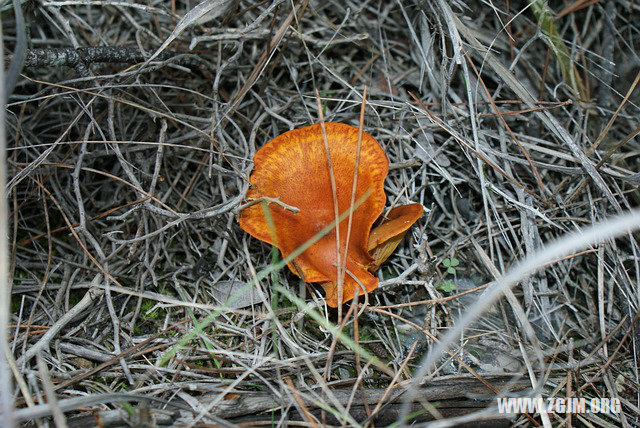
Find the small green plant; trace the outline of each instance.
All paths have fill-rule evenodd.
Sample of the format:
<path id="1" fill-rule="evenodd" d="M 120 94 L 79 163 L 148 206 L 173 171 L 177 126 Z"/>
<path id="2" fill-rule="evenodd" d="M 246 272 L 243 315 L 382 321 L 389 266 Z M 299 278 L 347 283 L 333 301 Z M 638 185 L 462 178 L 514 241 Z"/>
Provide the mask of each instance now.
<path id="1" fill-rule="evenodd" d="M 141 311 L 140 309 L 142 319 L 147 320 L 155 320 L 155 321 L 159 320 L 162 310 L 157 309 L 151 312 L 148 312 L 155 306 L 156 302 L 148 299 L 143 299 L 143 301 L 141 304 Z"/>
<path id="2" fill-rule="evenodd" d="M 539 28 L 545 36 L 542 40 L 546 43 L 557 61 L 561 71 L 563 79 L 568 86 L 573 89 L 578 99 L 585 100 L 588 98 L 584 84 L 577 70 L 571 54 L 562 37 L 562 35 L 556 24 L 555 14 L 548 4 L 547 0 L 528 0 L 538 21 Z"/>
<path id="3" fill-rule="evenodd" d="M 436 288 L 444 292 L 449 293 L 453 291 L 456 287 L 454 283 L 449 279 L 442 281 Z"/>
<path id="4" fill-rule="evenodd" d="M 442 264 L 446 269 L 446 275 L 455 277 L 456 272 L 456 268 L 459 264 L 459 260 L 453 257 L 442 260 Z M 452 292 L 456 287 L 451 278 L 443 278 L 442 282 L 437 285 L 436 288 L 446 293 Z"/>
<path id="5" fill-rule="evenodd" d="M 452 274 L 450 275 L 455 275 L 456 271 L 456 268 L 459 264 L 459 260 L 455 258 L 448 258 L 443 260 L 443 266 L 447 268 L 447 273 Z"/>
<path id="6" fill-rule="evenodd" d="M 272 332 L 272 343 L 273 347 L 272 351 L 274 355 L 278 356 L 279 335 L 277 329 L 273 327 Z M 272 293 L 271 305 L 274 312 L 278 311 L 280 296 L 276 287 L 274 287 Z M 272 261 L 271 259 L 272 265 L 276 265 L 278 263 L 280 254 L 279 250 L 276 246 L 272 246 Z M 272 284 L 280 285 L 280 278 L 279 271 L 275 269 L 270 273 Z M 275 226 L 272 230 L 275 236 Z M 271 214 L 269 210 L 269 217 Z M 272 219 L 269 220 L 272 222 Z"/>

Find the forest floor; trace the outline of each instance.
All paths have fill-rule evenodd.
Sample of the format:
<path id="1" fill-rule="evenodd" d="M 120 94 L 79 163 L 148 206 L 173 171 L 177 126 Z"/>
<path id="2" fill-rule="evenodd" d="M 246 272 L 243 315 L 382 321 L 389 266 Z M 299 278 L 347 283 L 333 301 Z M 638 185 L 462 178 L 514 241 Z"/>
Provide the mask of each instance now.
<path id="1" fill-rule="evenodd" d="M 108 2 L 47 0 L 36 2 L 1 2 L 7 100 L 5 114 L 10 282 L 0 306 L 0 321 L 9 349 L 1 396 L 14 402 L 15 411 L 3 413 L 4 423 L 40 426 L 384 426 L 404 421 L 433 426 L 640 426 L 639 334 L 640 270 L 638 258 L 640 135 L 640 4 L 632 0 L 479 2 L 404 0 L 395 1 L 237 0 Z M 380 143 L 391 165 L 385 182 L 386 208 L 417 202 L 425 211 L 377 273 L 379 288 L 338 311 L 327 306 L 319 284 L 306 284 L 285 267 L 280 252 L 246 233 L 238 224 L 257 150 L 279 134 L 324 120 L 358 126 L 366 86 L 363 129 Z M 584 398 L 592 412 L 499 414 L 496 397 Z"/>

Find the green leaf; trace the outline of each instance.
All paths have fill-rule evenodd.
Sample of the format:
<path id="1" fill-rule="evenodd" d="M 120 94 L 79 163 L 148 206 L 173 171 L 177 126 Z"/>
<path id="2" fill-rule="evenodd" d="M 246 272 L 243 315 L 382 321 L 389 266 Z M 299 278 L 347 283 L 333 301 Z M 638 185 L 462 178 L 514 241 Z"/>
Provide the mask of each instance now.
<path id="1" fill-rule="evenodd" d="M 437 285 L 436 288 L 446 293 L 449 293 L 453 291 L 456 287 L 454 283 L 450 280 L 446 280 Z"/>
<path id="2" fill-rule="evenodd" d="M 581 78 L 577 71 L 571 54 L 563 39 L 559 29 L 555 22 L 555 14 L 548 4 L 548 0 L 528 0 L 538 21 L 539 28 L 544 35 L 542 39 L 548 46 L 556 59 L 560 68 L 564 81 L 575 93 L 576 97 L 580 100 L 586 100 L 586 90 Z"/>

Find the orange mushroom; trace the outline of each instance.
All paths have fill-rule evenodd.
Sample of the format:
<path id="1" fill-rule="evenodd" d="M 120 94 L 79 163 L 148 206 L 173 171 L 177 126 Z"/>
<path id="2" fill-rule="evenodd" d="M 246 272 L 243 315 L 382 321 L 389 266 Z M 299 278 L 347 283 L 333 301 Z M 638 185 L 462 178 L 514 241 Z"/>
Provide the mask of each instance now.
<path id="1" fill-rule="evenodd" d="M 249 200 L 262 197 L 277 198 L 284 204 L 298 208 L 301 212 L 295 213 L 277 204 L 270 204 L 268 216 L 260 204 L 248 206 L 239 214 L 240 227 L 254 237 L 278 247 L 285 258 L 328 226 L 335 224 L 334 202 L 330 174 L 321 125 L 317 124 L 283 133 L 261 147 L 254 156 L 254 169 L 250 178 L 251 188 L 246 195 Z M 386 200 L 383 185 L 388 172 L 388 161 L 382 147 L 367 133 L 363 131 L 355 197 L 356 201 L 364 200 L 353 209 L 345 268 L 342 303 L 352 299 L 357 289 L 360 295 L 363 288 L 368 293 L 377 287 L 378 279 L 372 274 L 397 246 L 408 229 L 422 214 L 422 207 L 416 203 L 392 210 L 385 221 L 372 231 L 372 226 L 383 210 Z M 307 282 L 320 282 L 326 293 L 327 304 L 332 307 L 338 307 L 338 263 L 335 226 L 289 263 L 290 270 Z M 358 136 L 358 129 L 346 124 L 326 122 L 324 126 L 334 175 L 338 210 L 340 214 L 348 213 L 351 205 Z M 343 215 L 339 225 L 340 256 L 343 261 L 347 242 L 348 215 Z"/>

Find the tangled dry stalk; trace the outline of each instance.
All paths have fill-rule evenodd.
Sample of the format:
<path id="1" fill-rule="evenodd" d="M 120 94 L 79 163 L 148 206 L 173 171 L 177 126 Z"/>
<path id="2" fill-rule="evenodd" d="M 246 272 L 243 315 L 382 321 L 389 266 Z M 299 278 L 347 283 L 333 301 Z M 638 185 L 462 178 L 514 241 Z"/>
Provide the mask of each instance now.
<path id="1" fill-rule="evenodd" d="M 8 348 L 0 392 L 17 410 L 2 412 L 2 424 L 81 426 L 325 425 L 384 426 L 410 414 L 413 422 L 449 426 L 461 424 L 635 426 L 639 425 L 638 314 L 640 277 L 637 210 L 626 217 L 629 222 L 613 233 L 609 219 L 638 207 L 640 114 L 639 3 L 629 0 L 576 1 L 551 9 L 541 0 L 494 2 L 425 1 L 207 0 L 200 2 L 121 2 L 50 0 L 23 2 L 1 2 L 7 94 L 5 114 L 10 277 L 0 309 L 0 323 Z M 344 306 L 342 317 L 325 306 L 317 287 L 299 283 L 272 249 L 244 233 L 237 224 L 256 148 L 284 131 L 318 122 L 317 89 L 325 120 L 357 125 L 364 86 L 368 90 L 364 128 L 384 146 L 392 166 L 386 185 L 388 207 L 419 201 L 428 212 L 378 273 L 382 286 L 357 305 Z M 495 396 L 604 397 L 620 399 L 623 411 L 617 414 L 498 415 Z M 557 258 L 545 260 L 546 245 L 593 224 L 606 224 L 586 241 Z M 541 256 L 544 266 L 529 265 L 495 305 L 486 300 L 513 265 Z M 484 312 L 467 325 L 471 306 Z M 456 341 L 437 347 L 443 337 Z"/>

